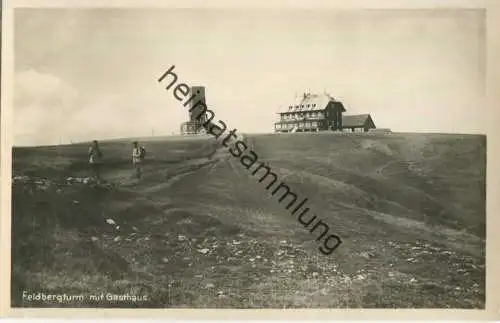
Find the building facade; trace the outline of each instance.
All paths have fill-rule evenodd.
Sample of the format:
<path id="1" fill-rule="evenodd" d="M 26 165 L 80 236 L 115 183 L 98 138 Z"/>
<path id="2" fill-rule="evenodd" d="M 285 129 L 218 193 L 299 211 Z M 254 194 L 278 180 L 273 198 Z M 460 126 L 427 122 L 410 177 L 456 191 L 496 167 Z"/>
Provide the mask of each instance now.
<path id="1" fill-rule="evenodd" d="M 192 86 L 189 93 L 196 95 L 195 99 L 189 102 L 188 109 L 192 111 L 189 112 L 189 120 L 181 124 L 180 130 L 182 135 L 191 134 L 201 134 L 206 132 L 203 126 L 207 119 L 206 113 L 199 118 L 199 109 L 192 109 L 199 101 L 206 105 L 205 87 L 201 86 Z"/>
<path id="2" fill-rule="evenodd" d="M 352 132 L 365 132 L 376 128 L 372 118 L 369 114 L 353 115 L 343 115 L 346 110 L 341 102 L 336 100 L 328 94 L 316 94 L 304 93 L 302 97 L 293 104 L 286 107 L 279 112 L 279 121 L 274 124 L 274 131 L 282 133 L 293 132 L 310 132 L 325 131 L 329 130 L 333 131 Z"/>
<path id="3" fill-rule="evenodd" d="M 376 127 L 370 114 L 362 114 L 358 115 L 343 115 L 343 132 L 367 132 L 372 129 L 375 129 Z"/>
<path id="4" fill-rule="evenodd" d="M 312 132 L 328 130 L 342 131 L 342 113 L 346 111 L 342 103 L 336 100 L 328 94 L 316 94 L 304 93 L 300 100 L 278 112 L 279 116 L 279 121 L 274 124 L 275 132 Z"/>

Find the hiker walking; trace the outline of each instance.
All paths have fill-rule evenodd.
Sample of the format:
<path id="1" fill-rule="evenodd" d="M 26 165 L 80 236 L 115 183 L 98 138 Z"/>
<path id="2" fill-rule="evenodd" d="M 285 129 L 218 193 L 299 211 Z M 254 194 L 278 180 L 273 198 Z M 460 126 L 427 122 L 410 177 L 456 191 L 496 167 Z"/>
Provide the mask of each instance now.
<path id="1" fill-rule="evenodd" d="M 135 172 L 135 176 L 140 179 L 142 175 L 142 166 L 145 156 L 146 151 L 144 147 L 140 146 L 138 142 L 134 140 L 133 144 L 132 159 L 133 165 Z"/>
<path id="2" fill-rule="evenodd" d="M 97 184 L 100 184 L 101 180 L 100 174 L 100 170 L 101 162 L 103 155 L 99 147 L 98 141 L 94 140 L 89 148 L 88 155 L 90 164 Z"/>

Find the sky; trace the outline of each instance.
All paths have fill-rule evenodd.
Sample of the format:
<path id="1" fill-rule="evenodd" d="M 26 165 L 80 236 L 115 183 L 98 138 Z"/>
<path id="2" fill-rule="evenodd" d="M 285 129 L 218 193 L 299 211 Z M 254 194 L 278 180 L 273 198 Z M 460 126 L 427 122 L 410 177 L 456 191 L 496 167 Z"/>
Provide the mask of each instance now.
<path id="1" fill-rule="evenodd" d="M 487 118 L 485 103 L 485 16 L 484 10 L 393 10 L 272 9 L 35 9 L 15 9 L 14 24 L 15 81 L 14 92 L 14 145 L 36 145 L 97 139 L 170 134 L 179 132 L 181 123 L 189 118 L 187 110 L 157 79 L 173 64 L 180 83 L 205 86 L 207 103 L 218 119 L 243 133 L 272 132 L 279 108 L 291 104 L 297 94 L 307 91 L 314 93 L 326 92 L 344 103 L 348 114 L 370 113 L 377 127 L 406 132 L 485 133 Z"/>

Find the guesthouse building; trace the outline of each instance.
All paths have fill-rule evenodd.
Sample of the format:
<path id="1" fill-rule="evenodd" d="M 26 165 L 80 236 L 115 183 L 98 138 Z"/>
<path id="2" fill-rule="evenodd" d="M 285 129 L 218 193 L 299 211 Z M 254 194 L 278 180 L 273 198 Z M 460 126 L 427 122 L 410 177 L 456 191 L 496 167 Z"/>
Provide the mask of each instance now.
<path id="1" fill-rule="evenodd" d="M 327 130 L 341 131 L 342 127 L 342 113 L 346 111 L 342 103 L 336 100 L 328 94 L 316 94 L 304 93 L 302 97 L 291 105 L 287 106 L 279 112 L 279 121 L 275 123 L 275 132 L 313 132 Z"/>
<path id="2" fill-rule="evenodd" d="M 274 125 L 274 131 L 279 133 L 298 132 L 339 131 L 337 132 L 366 132 L 376 127 L 370 114 L 348 115 L 343 114 L 346 110 L 342 102 L 335 99 L 327 93 L 319 94 L 304 93 L 301 97 L 292 104 L 285 107 L 278 112 L 279 120 Z"/>

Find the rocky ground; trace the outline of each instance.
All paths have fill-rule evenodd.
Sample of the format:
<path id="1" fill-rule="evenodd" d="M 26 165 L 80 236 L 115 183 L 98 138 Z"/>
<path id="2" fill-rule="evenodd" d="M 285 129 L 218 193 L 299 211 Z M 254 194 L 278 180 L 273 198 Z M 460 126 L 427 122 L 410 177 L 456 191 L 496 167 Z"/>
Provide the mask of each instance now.
<path id="1" fill-rule="evenodd" d="M 420 307 L 433 308 L 476 308 L 484 306 L 484 239 L 464 214 L 445 213 L 438 224 L 418 214 L 424 212 L 404 203 L 416 198 L 426 204 L 426 193 L 415 189 L 406 191 L 407 197 L 387 194 L 383 197 L 370 183 L 347 177 L 354 169 L 367 175 L 366 164 L 343 161 L 347 155 L 358 153 L 352 146 L 332 164 L 333 155 L 324 158 L 331 173 L 321 171 L 326 167 L 311 167 L 320 159 L 311 152 L 302 158 L 280 158 L 289 153 L 283 140 L 280 152 L 270 153 L 265 147 L 270 141 L 256 138 L 251 145 L 264 153 L 282 174 L 290 174 L 288 180 L 302 191 L 308 191 L 316 207 L 322 212 L 345 242 L 331 256 L 320 254 L 311 235 L 283 210 L 234 158 L 223 152 L 214 153 L 213 146 L 203 142 L 189 142 L 185 147 L 197 152 L 187 159 L 185 150 L 179 148 L 177 155 L 165 157 L 153 154 L 142 181 L 131 179 L 129 166 L 119 161 L 119 148 L 102 146 L 113 150 L 115 165 L 105 173 L 106 183 L 98 186 L 70 161 L 75 159 L 71 146 L 55 152 L 51 162 L 34 165 L 34 151 L 26 152 L 14 162 L 13 187 L 13 306 L 214 307 L 234 308 L 373 307 L 396 308 Z M 394 149 L 387 144 L 382 151 L 372 140 L 368 143 L 360 139 L 360 146 L 373 154 L 370 178 L 378 181 L 378 190 L 388 184 L 384 180 L 397 178 L 400 185 L 408 185 L 401 176 L 401 163 L 394 162 Z M 22 291 L 86 295 L 86 301 L 51 303 L 22 300 Z M 89 296 L 103 294 L 147 296 L 143 301 L 89 301 Z M 437 182 L 423 166 L 432 164 L 412 162 L 419 177 Z M 457 200 L 449 191 L 432 203 L 452 205 Z M 339 195 L 340 187 L 355 193 Z M 408 216 L 398 213 L 406 206 Z M 366 204 L 366 193 L 372 204 Z M 304 166 L 294 170 L 296 163 Z"/>

